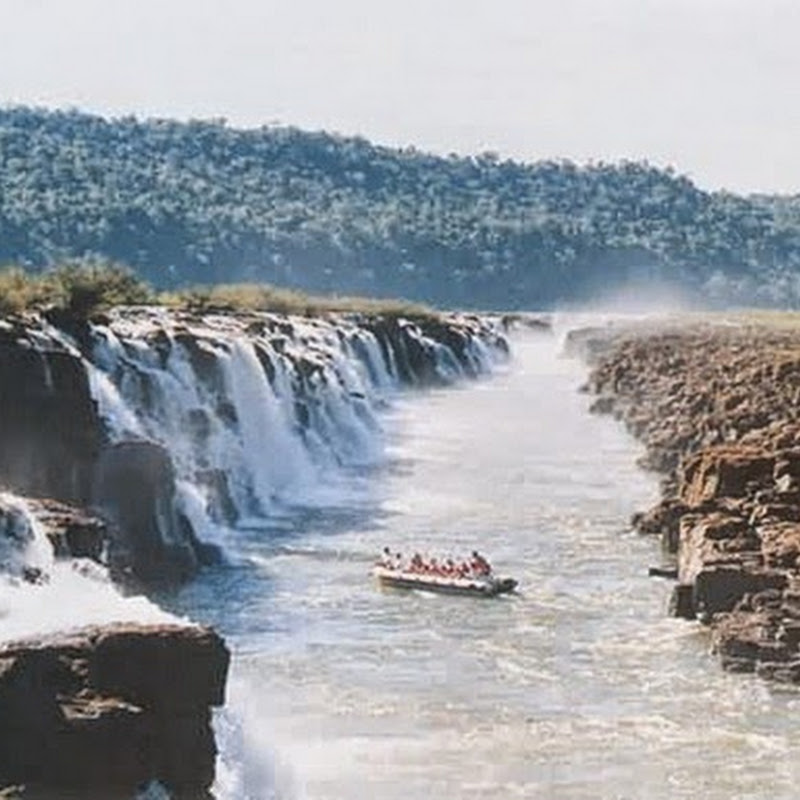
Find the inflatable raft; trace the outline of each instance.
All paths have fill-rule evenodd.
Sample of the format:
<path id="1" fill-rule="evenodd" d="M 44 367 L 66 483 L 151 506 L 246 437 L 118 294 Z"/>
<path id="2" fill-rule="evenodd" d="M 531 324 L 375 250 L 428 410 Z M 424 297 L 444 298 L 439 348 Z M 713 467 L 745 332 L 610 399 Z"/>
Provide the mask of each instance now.
<path id="1" fill-rule="evenodd" d="M 373 568 L 373 574 L 381 585 L 394 588 L 419 590 L 440 593 L 491 597 L 511 592 L 517 587 L 517 581 L 509 577 L 499 578 L 491 575 L 468 577 L 450 577 L 433 574 L 407 571 L 378 565 Z"/>

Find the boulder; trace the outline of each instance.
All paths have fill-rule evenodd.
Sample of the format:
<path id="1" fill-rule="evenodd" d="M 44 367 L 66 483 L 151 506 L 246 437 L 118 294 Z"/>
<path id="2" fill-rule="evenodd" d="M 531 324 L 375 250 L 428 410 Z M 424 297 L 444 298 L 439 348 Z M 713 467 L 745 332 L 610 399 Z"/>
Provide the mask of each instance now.
<path id="1" fill-rule="evenodd" d="M 34 792 L 50 792 L 52 797 L 130 797 L 137 789 L 157 779 L 175 797 L 206 797 L 214 778 L 216 752 L 209 708 L 223 702 L 230 654 L 221 638 L 209 629 L 176 625 L 143 625 L 131 623 L 87 628 L 61 635 L 0 646 L 0 787 L 23 785 Z"/>

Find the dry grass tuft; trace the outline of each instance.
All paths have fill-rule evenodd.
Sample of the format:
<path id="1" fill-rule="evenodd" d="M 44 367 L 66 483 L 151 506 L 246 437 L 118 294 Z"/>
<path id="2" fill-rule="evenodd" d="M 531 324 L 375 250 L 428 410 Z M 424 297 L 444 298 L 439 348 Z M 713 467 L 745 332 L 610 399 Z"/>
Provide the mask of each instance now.
<path id="1" fill-rule="evenodd" d="M 32 274 L 18 268 L 10 267 L 0 271 L 0 315 L 20 314 L 25 311 L 54 308 L 63 310 L 75 317 L 88 318 L 113 306 L 155 304 L 201 313 L 211 311 L 222 312 L 257 311 L 308 316 L 320 316 L 333 313 L 376 315 L 422 319 L 438 317 L 438 313 L 427 306 L 402 300 L 332 296 L 317 296 L 264 284 L 223 284 L 195 287 L 178 291 L 157 293 L 127 269 L 117 264 L 65 264 L 48 272 Z"/>
<path id="2" fill-rule="evenodd" d="M 214 311 L 257 311 L 308 316 L 319 316 L 329 313 L 345 313 L 417 318 L 437 316 L 437 312 L 424 305 L 401 300 L 385 300 L 334 295 L 328 296 L 315 296 L 294 290 L 284 289 L 265 284 L 222 284 L 211 286 L 202 286 L 176 292 L 162 294 L 159 299 L 163 304 L 197 312 Z"/>

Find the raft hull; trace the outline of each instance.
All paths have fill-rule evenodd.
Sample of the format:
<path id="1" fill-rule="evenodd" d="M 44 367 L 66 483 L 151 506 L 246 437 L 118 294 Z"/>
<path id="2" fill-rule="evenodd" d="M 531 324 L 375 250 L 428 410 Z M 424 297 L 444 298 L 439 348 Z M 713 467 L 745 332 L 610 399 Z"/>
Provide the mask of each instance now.
<path id="1" fill-rule="evenodd" d="M 461 579 L 450 579 L 405 573 L 376 567 L 373 573 L 382 586 L 400 589 L 418 590 L 443 594 L 466 595 L 480 597 L 492 597 L 514 591 L 518 582 L 511 578 L 496 578 L 480 581 Z"/>

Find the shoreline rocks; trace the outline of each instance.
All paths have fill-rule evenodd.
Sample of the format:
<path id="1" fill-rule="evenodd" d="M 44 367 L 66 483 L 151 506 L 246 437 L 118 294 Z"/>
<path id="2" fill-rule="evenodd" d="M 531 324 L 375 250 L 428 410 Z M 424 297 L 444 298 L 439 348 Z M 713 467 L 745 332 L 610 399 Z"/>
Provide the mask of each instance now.
<path id="1" fill-rule="evenodd" d="M 597 396 L 591 410 L 614 415 L 646 446 L 641 464 L 662 474 L 662 499 L 653 509 L 634 515 L 633 524 L 640 532 L 660 535 L 666 550 L 675 556 L 678 582 L 671 603 L 672 614 L 690 619 L 697 618 L 711 627 L 713 648 L 726 669 L 753 672 L 775 680 L 800 682 L 800 330 L 741 325 L 706 325 L 671 323 L 655 328 L 597 329 L 577 337 L 593 368 L 586 388 Z"/>
<path id="2" fill-rule="evenodd" d="M 79 629 L 73 632 L 0 645 L 0 797 L 4 788 L 25 787 L 22 796 L 50 796 L 128 797 L 152 781 L 158 781 L 175 798 L 206 798 L 214 778 L 216 750 L 211 722 L 211 707 L 223 704 L 230 655 L 222 639 L 208 628 L 173 625 L 147 625 L 127 623 Z"/>

